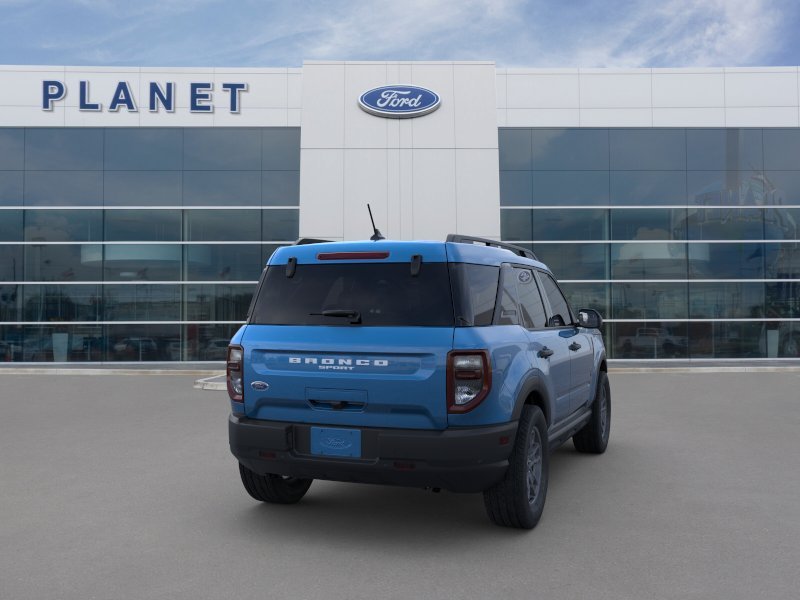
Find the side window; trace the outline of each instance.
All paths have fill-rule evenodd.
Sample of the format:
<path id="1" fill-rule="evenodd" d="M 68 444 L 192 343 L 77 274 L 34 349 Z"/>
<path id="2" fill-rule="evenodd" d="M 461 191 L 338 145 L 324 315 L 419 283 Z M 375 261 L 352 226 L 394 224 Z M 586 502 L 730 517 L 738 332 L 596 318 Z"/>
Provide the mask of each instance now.
<path id="1" fill-rule="evenodd" d="M 508 267 L 503 267 L 501 271 L 500 285 L 498 305 L 499 310 L 497 314 L 496 324 L 501 325 L 516 325 L 520 324 L 516 298 L 515 269 Z"/>
<path id="2" fill-rule="evenodd" d="M 544 327 L 546 323 L 545 309 L 542 301 L 538 286 L 531 270 L 522 268 L 514 268 L 520 306 L 522 314 L 522 324 L 527 328 L 531 329 Z"/>
<path id="3" fill-rule="evenodd" d="M 572 319 L 568 303 L 551 276 L 545 273 L 540 274 L 545 293 L 549 301 L 552 310 L 553 326 L 564 326 L 572 323 Z"/>

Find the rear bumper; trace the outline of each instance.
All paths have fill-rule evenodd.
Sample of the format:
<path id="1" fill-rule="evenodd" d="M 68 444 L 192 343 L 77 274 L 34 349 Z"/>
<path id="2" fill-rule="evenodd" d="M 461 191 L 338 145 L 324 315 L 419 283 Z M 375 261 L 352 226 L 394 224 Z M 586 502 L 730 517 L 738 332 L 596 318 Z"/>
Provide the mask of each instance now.
<path id="1" fill-rule="evenodd" d="M 310 453 L 310 425 L 248 419 L 232 414 L 229 419 L 229 433 L 231 452 L 244 466 L 259 474 L 269 473 L 295 477 L 367 483 L 391 484 L 415 487 L 437 487 L 456 492 L 478 492 L 490 487 L 502 479 L 506 471 L 517 428 L 517 422 L 483 427 L 450 429 L 441 431 L 369 428 L 361 428 L 361 459 L 316 456 Z"/>

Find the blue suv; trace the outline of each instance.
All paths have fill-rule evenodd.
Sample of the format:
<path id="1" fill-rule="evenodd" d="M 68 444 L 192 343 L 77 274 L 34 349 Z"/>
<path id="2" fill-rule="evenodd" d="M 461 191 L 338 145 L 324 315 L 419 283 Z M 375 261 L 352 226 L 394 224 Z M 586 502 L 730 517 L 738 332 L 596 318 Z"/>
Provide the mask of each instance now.
<path id="1" fill-rule="evenodd" d="M 308 239 L 275 251 L 262 275 L 244 326 L 233 337 L 227 353 L 227 380 L 232 412 L 229 419 L 229 439 L 246 490 L 257 501 L 293 504 L 302 498 L 314 479 L 390 484 L 483 493 L 488 516 L 500 526 L 534 528 L 543 511 L 549 476 L 549 452 L 572 437 L 577 451 L 600 454 L 607 448 L 610 425 L 610 393 L 600 315 L 592 309 L 572 311 L 551 272 L 527 249 L 480 238 L 451 235 L 445 241 L 375 241 L 319 243 Z"/>

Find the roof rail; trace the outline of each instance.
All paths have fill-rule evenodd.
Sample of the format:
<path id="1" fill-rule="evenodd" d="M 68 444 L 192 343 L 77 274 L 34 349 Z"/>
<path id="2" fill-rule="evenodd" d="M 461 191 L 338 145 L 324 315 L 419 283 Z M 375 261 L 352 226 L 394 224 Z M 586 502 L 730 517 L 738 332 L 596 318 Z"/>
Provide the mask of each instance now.
<path id="1" fill-rule="evenodd" d="M 448 234 L 445 242 L 476 244 L 482 244 L 486 246 L 494 247 L 508 250 L 520 256 L 539 261 L 534 252 L 523 247 L 512 244 L 497 241 L 485 238 L 476 237 L 457 234 Z"/>
<path id="2" fill-rule="evenodd" d="M 304 245 L 309 244 L 322 243 L 331 242 L 332 240 L 319 239 L 311 238 L 299 238 L 294 245 Z"/>

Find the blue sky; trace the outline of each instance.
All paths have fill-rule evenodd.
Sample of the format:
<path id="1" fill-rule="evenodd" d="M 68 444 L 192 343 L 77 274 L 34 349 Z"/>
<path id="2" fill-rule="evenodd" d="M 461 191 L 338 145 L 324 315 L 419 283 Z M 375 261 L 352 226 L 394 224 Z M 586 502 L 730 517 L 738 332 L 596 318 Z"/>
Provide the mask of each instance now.
<path id="1" fill-rule="evenodd" d="M 500 67 L 619 67 L 799 65 L 800 4 L 795 0 L 664 0 L 572 1 L 458 0 L 332 1 L 312 0 L 278 1 L 239 0 L 231 3 L 213 0 L 57 0 L 0 0 L 0 64 L 179 66 L 301 66 L 303 59 L 346 60 L 495 60 Z"/>

